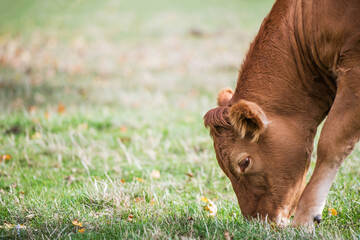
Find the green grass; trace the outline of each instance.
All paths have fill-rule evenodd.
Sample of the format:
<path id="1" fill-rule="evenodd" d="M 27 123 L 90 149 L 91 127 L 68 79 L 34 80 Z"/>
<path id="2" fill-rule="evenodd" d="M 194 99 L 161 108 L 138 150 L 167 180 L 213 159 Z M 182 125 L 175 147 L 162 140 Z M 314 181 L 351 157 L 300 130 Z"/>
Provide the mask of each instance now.
<path id="1" fill-rule="evenodd" d="M 202 122 L 202 117 L 207 110 L 214 107 L 217 91 L 226 86 L 235 87 L 238 70 L 249 43 L 256 33 L 262 19 L 270 9 L 273 1 L 199 1 L 98 1 L 1 1 L 0 31 L 0 154 L 10 154 L 12 159 L 0 162 L 0 226 L 9 228 L 0 228 L 0 238 L 23 239 L 187 239 L 225 239 L 226 231 L 236 239 L 256 239 L 269 238 L 360 239 L 360 164 L 358 147 L 346 161 L 332 188 L 323 214 L 324 220 L 313 232 L 291 228 L 279 229 L 257 221 L 250 222 L 243 219 L 231 186 L 217 164 L 210 137 Z M 217 205 L 218 211 L 216 218 L 209 217 L 200 199 L 204 195 Z M 80 234 L 71 222 L 76 219 L 84 225 L 85 232 Z M 337 209 L 338 215 L 334 217 L 327 212 L 329 207 Z M 151 177 L 154 170 L 160 171 L 160 178 Z M 6 224 L 25 225 L 26 229 L 17 228 Z M 63 113 L 58 111 L 59 104 L 66 106 Z M 134 215 L 130 222 L 129 215 Z"/>

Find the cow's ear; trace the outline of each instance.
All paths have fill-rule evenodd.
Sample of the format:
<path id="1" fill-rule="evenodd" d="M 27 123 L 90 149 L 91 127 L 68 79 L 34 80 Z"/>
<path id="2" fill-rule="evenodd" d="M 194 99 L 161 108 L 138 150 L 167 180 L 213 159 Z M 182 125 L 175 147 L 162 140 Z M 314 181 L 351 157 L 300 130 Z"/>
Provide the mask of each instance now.
<path id="1" fill-rule="evenodd" d="M 217 103 L 219 107 L 226 107 L 230 101 L 233 95 L 233 92 L 231 88 L 226 88 L 222 90 L 221 90 L 218 95 L 217 99 Z"/>
<path id="2" fill-rule="evenodd" d="M 230 121 L 235 130 L 239 133 L 240 137 L 243 138 L 247 135 L 250 135 L 252 138 L 252 142 L 256 142 L 259 138 L 262 133 L 266 130 L 268 123 L 266 116 L 262 109 L 256 103 L 244 100 L 240 100 L 240 101 L 232 105 L 230 109 Z"/>

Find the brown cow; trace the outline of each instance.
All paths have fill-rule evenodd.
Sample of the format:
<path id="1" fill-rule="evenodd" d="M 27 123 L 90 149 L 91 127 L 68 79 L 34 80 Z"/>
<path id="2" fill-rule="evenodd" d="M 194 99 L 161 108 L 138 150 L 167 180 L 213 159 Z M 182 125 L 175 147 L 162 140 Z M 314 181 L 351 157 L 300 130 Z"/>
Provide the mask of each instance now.
<path id="1" fill-rule="evenodd" d="M 345 157 L 350 153 L 360 136 L 360 0 L 277 0 L 268 16 L 264 20 L 241 68 L 235 93 L 228 89 L 221 91 L 218 97 L 218 107 L 209 111 L 204 117 L 205 126 L 209 127 L 219 165 L 231 181 L 243 214 L 247 216 L 266 218 L 285 226 L 296 209 L 293 225 L 312 225 L 314 220 L 319 222 L 329 189 Z M 305 178 L 310 162 L 314 139 L 318 126 L 328 116 L 323 127 L 318 145 L 316 167 L 307 187 Z"/>

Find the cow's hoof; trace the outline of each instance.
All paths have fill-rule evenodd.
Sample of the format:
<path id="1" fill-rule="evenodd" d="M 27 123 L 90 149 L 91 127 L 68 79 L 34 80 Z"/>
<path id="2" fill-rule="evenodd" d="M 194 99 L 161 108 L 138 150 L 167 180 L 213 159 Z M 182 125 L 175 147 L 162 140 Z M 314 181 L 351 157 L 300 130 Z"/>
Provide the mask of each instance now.
<path id="1" fill-rule="evenodd" d="M 319 215 L 316 215 L 313 220 L 314 220 L 315 223 L 319 224 L 322 220 L 320 213 Z"/>

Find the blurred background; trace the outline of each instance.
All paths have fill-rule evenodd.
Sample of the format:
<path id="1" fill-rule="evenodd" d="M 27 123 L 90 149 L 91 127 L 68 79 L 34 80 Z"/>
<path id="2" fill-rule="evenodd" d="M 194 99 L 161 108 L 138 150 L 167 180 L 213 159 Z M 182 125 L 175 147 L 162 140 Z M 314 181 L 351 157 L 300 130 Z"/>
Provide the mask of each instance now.
<path id="1" fill-rule="evenodd" d="M 244 0 L 181 0 L 177 1 L 159 0 L 148 1 L 82 0 L 69 1 L 27 0 L 6 1 L 0 0 L 0 138 L 0 189 L 41 194 L 46 190 L 56 194 L 76 183 L 85 186 L 95 178 L 99 179 L 116 178 L 129 182 L 151 178 L 152 171 L 160 171 L 162 183 L 156 186 L 163 190 L 164 184 L 183 184 L 186 179 L 185 173 L 199 177 L 192 186 L 196 188 L 201 184 L 214 184 L 208 191 L 214 196 L 219 194 L 218 184 L 227 186 L 223 192 L 234 198 L 229 184 L 217 164 L 208 131 L 203 125 L 202 117 L 210 109 L 215 107 L 217 94 L 222 87 L 236 87 L 238 71 L 250 42 L 257 32 L 262 20 L 270 10 L 273 0 L 248 1 Z"/>
<path id="2" fill-rule="evenodd" d="M 0 110 L 1 154 L 11 154 L 14 174 L 10 174 L 2 186 L 7 186 L 16 179 L 16 175 L 32 170 L 27 165 L 39 167 L 45 171 L 44 175 L 55 176 L 47 167 L 52 166 L 67 177 L 70 166 L 77 166 L 89 176 L 96 175 L 101 176 L 112 171 L 115 177 L 127 173 L 131 179 L 134 170 L 142 171 L 141 166 L 153 166 L 154 162 L 168 172 L 171 167 L 187 168 L 189 163 L 196 167 L 204 159 L 214 158 L 208 131 L 203 126 L 202 116 L 215 105 L 218 91 L 225 87 L 235 88 L 239 68 L 250 43 L 274 1 L 266 0 L 249 1 L 243 0 L 192 0 L 170 1 L 164 0 L 142 1 L 112 1 L 86 0 L 67 1 L 27 0 L 7 1 L 1 0 L 0 5 Z"/>
<path id="3" fill-rule="evenodd" d="M 134 225 L 131 234 L 153 227 L 152 221 L 162 222 L 160 214 L 172 216 L 174 208 L 181 217 L 181 224 L 186 223 L 190 216 L 204 218 L 203 210 L 198 201 L 203 195 L 215 201 L 223 217 L 233 216 L 239 209 L 230 184 L 217 163 L 208 130 L 204 128 L 202 117 L 210 109 L 216 106 L 217 93 L 223 87 L 236 87 L 238 71 L 250 42 L 257 32 L 262 20 L 270 10 L 273 0 L 154 0 L 150 1 L 138 0 L 119 1 L 111 0 L 0 0 L 0 227 L 7 228 L 8 224 L 24 224 L 30 233 L 35 229 L 40 230 L 34 238 L 60 236 L 74 233 L 77 219 L 89 223 L 85 231 L 91 231 L 91 225 L 119 228 L 121 223 L 132 221 L 129 215 L 151 226 Z M 182 225 L 171 224 L 178 219 L 177 215 L 160 226 L 164 231 L 173 226 L 179 227 L 172 237 L 183 231 Z M 208 231 L 199 221 L 199 231 Z"/>
<path id="4" fill-rule="evenodd" d="M 13 111 L 34 106 L 50 108 L 62 101 L 69 109 L 80 107 L 96 106 L 109 107 L 116 105 L 119 111 L 123 109 L 144 108 L 159 111 L 182 108 L 199 110 L 200 106 L 205 108 L 201 114 L 208 108 L 207 98 L 211 96 L 214 103 L 218 89 L 228 86 L 235 87 L 238 69 L 250 42 L 256 33 L 263 18 L 269 10 L 273 1 L 267 0 L 248 1 L 244 0 L 213 0 L 209 1 L 191 0 L 169 1 L 165 0 L 143 1 L 102 1 L 92 0 L 60 1 L 30 0 L 8 1 L 2 0 L 0 4 L 0 62 L 1 66 L 0 91 L 0 102 L 2 111 Z"/>

